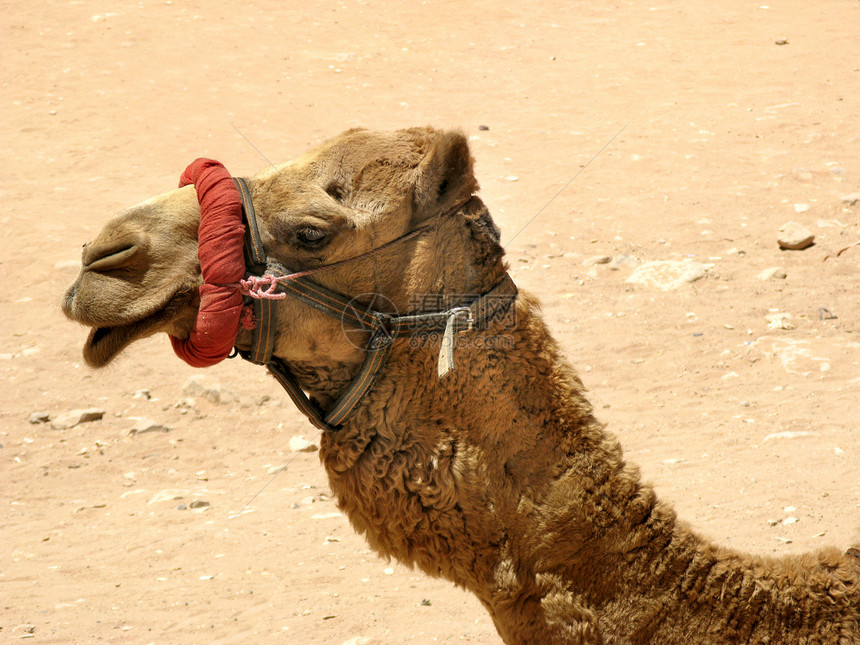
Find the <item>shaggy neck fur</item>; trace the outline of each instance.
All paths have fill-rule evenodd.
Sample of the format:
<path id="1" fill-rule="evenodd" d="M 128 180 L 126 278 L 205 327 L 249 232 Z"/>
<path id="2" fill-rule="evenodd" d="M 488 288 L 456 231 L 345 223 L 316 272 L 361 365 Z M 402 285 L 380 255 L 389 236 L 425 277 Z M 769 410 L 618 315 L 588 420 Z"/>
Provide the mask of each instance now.
<path id="1" fill-rule="evenodd" d="M 750 557 L 713 546 L 692 532 L 640 479 L 638 469 L 625 463 L 620 446 L 594 417 L 580 381 L 563 358 L 541 318 L 535 299 L 522 294 L 516 305 L 516 325 L 511 330 L 498 326 L 478 334 L 456 350 L 458 369 L 441 381 L 436 377 L 437 342 L 418 348 L 401 339 L 377 385 L 341 431 L 323 435 L 320 454 L 341 508 L 376 551 L 472 590 L 488 609 L 507 643 L 626 643 L 753 642 L 796 643 L 807 637 L 834 643 L 857 642 L 860 593 L 858 569 L 836 550 L 780 560 Z M 456 277 L 447 273 L 456 261 L 438 265 L 436 274 L 420 269 L 422 286 L 454 285 L 463 290 L 488 288 L 505 270 L 496 238 L 486 223 L 484 205 L 474 204 L 455 235 L 441 233 L 464 258 L 473 258 Z M 322 399 L 333 395 L 352 377 L 353 368 L 343 363 L 322 369 L 299 365 L 300 379 Z"/>

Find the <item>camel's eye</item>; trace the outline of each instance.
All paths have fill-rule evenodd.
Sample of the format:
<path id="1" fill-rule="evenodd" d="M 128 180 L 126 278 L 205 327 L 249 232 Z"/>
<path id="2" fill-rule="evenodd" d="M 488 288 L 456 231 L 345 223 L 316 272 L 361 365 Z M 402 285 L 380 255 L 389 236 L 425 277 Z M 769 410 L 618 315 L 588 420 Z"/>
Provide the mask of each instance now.
<path id="1" fill-rule="evenodd" d="M 309 228 L 303 228 L 296 232 L 296 239 L 302 244 L 308 246 L 316 246 L 322 243 L 327 236 L 327 232 L 321 229 L 307 227 Z"/>

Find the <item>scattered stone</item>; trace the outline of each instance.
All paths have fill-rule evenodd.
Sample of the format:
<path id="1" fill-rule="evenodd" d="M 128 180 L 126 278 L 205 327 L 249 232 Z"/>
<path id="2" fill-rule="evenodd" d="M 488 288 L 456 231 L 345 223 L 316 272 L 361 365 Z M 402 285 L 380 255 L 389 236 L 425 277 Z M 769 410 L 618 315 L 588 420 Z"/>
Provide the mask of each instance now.
<path id="1" fill-rule="evenodd" d="M 431 601 L 428 599 L 422 599 L 420 605 L 423 606 L 431 606 Z"/>
<path id="2" fill-rule="evenodd" d="M 479 131 L 489 131 L 489 126 L 485 125 L 479 125 L 478 128 Z"/>
<path id="3" fill-rule="evenodd" d="M 146 389 L 142 389 L 133 393 L 132 398 L 136 399 L 151 400 L 152 398 L 150 390 Z"/>
<path id="4" fill-rule="evenodd" d="M 838 228 L 843 229 L 847 227 L 847 225 L 838 220 L 834 219 L 821 219 L 819 218 L 816 223 L 819 228 Z"/>
<path id="5" fill-rule="evenodd" d="M 224 387 L 217 381 L 209 379 L 202 375 L 193 375 L 186 381 L 182 391 L 186 396 L 195 397 L 201 397 L 215 404 L 224 404 L 238 401 L 238 395 L 234 392 Z"/>
<path id="6" fill-rule="evenodd" d="M 64 430 L 72 428 L 82 423 L 99 420 L 103 418 L 105 411 L 97 408 L 90 408 L 88 409 L 75 409 L 60 415 L 51 422 L 51 428 L 58 430 Z"/>
<path id="7" fill-rule="evenodd" d="M 606 264 L 610 263 L 612 259 L 610 256 L 602 255 L 598 255 L 596 256 L 592 256 L 583 260 L 582 264 L 586 266 L 590 266 L 602 264 Z"/>
<path id="8" fill-rule="evenodd" d="M 796 222 L 787 222 L 780 227 L 777 234 L 777 239 L 779 247 L 786 250 L 801 250 L 806 248 L 813 244 L 815 237 L 811 231 L 802 225 Z"/>
<path id="9" fill-rule="evenodd" d="M 189 505 L 189 509 L 194 509 L 205 508 L 210 506 L 210 502 L 204 500 L 194 499 Z"/>
<path id="10" fill-rule="evenodd" d="M 184 504 L 181 504 L 176 507 L 176 510 L 178 510 L 182 511 L 187 510 L 188 506 Z"/>
<path id="11" fill-rule="evenodd" d="M 36 626 L 32 624 L 22 624 L 12 628 L 11 635 L 16 638 L 31 638 L 35 636 Z"/>
<path id="12" fill-rule="evenodd" d="M 639 260 L 635 256 L 624 254 L 619 254 L 613 258 L 608 265 L 609 269 L 615 271 L 628 266 L 634 266 L 639 264 Z"/>
<path id="13" fill-rule="evenodd" d="M 318 450 L 319 446 L 311 441 L 306 440 L 302 435 L 292 437 L 289 441 L 289 447 L 292 452 L 314 452 Z"/>
<path id="14" fill-rule="evenodd" d="M 166 433 L 171 431 L 172 429 L 151 419 L 143 417 L 131 417 L 135 422 L 129 433 L 131 435 L 138 435 L 151 432 L 157 432 Z"/>
<path id="15" fill-rule="evenodd" d="M 782 525 L 789 525 L 799 522 L 798 518 L 791 516 L 789 516 L 782 520 Z"/>
<path id="16" fill-rule="evenodd" d="M 395 572 L 396 571 L 392 568 L 390 567 L 383 569 L 383 573 L 386 575 L 393 575 Z"/>
<path id="17" fill-rule="evenodd" d="M 841 203 L 851 206 L 853 206 L 860 202 L 860 192 L 850 193 L 851 194 L 844 195 L 840 198 Z"/>
<path id="18" fill-rule="evenodd" d="M 190 492 L 186 489 L 164 489 L 157 493 L 147 502 L 149 505 L 166 501 L 175 501 L 182 500 Z"/>
<path id="19" fill-rule="evenodd" d="M 665 291 L 674 290 L 686 284 L 694 282 L 706 276 L 713 265 L 689 261 L 652 261 L 641 265 L 626 279 L 627 283 L 651 286 Z"/>
<path id="20" fill-rule="evenodd" d="M 786 39 L 779 39 L 775 41 L 775 43 L 776 45 L 781 46 L 789 44 L 789 41 Z"/>
<path id="21" fill-rule="evenodd" d="M 777 313 L 773 314 L 770 314 L 765 317 L 768 322 L 768 329 L 774 329 L 791 330 L 795 328 L 794 324 L 791 320 L 791 314 L 785 313 Z"/>
<path id="22" fill-rule="evenodd" d="M 777 267 L 771 267 L 759 273 L 756 277 L 756 279 L 764 281 L 775 279 L 785 279 L 787 276 L 783 267 Z"/>
<path id="23" fill-rule="evenodd" d="M 41 424 L 50 421 L 50 417 L 49 413 L 45 412 L 33 412 L 28 418 L 29 423 L 34 424 Z"/>
<path id="24" fill-rule="evenodd" d="M 326 544 L 334 542 L 341 542 L 340 538 L 333 536 L 326 536 L 324 542 L 324 544 Z"/>
<path id="25" fill-rule="evenodd" d="M 794 208 L 797 213 L 802 213 L 807 212 L 810 208 L 809 204 L 799 203 L 795 203 Z"/>
<path id="26" fill-rule="evenodd" d="M 266 473 L 269 475 L 274 475 L 284 471 L 287 469 L 287 465 L 276 465 L 268 468 Z"/>
<path id="27" fill-rule="evenodd" d="M 508 176 L 504 177 L 504 179 L 511 182 L 515 182 L 519 180 L 519 178 L 520 177 L 511 175 L 512 176 Z"/>

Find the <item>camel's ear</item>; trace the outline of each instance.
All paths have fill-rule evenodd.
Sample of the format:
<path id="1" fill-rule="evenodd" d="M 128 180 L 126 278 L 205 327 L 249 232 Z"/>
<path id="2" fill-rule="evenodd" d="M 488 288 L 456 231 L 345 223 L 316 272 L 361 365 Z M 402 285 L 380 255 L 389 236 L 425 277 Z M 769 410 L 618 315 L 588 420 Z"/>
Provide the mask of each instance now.
<path id="1" fill-rule="evenodd" d="M 416 169 L 416 176 L 413 196 L 414 218 L 417 223 L 445 212 L 464 202 L 478 190 L 478 183 L 473 171 L 473 162 L 466 137 L 460 131 L 451 132 L 434 132 L 428 141 L 425 157 Z"/>

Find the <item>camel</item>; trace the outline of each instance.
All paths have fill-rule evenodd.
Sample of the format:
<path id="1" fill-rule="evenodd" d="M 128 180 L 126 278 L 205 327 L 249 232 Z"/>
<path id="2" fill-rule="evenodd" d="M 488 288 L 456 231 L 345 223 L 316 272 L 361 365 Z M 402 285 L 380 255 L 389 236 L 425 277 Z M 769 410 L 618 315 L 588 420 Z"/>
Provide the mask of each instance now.
<path id="1" fill-rule="evenodd" d="M 269 367 L 323 432 L 319 454 L 339 506 L 375 551 L 474 592 L 489 613 L 503 641 L 512 644 L 860 643 L 860 550 L 827 548 L 810 554 L 777 558 L 749 555 L 714 545 L 687 526 L 624 459 L 620 445 L 595 416 L 581 382 L 543 322 L 536 297 L 512 289 L 497 228 L 480 198 L 468 141 L 461 132 L 416 128 L 389 132 L 349 130 L 298 158 L 236 184 L 256 222 L 258 249 L 274 269 L 253 284 L 204 279 L 201 182 L 159 196 L 117 215 L 83 251 L 82 270 L 62 303 L 67 318 L 92 327 L 82 352 L 89 366 L 103 367 L 134 340 L 165 331 L 178 346 L 199 336 L 207 287 L 229 291 L 228 346 Z M 314 300 L 316 293 L 343 295 L 333 313 Z M 344 411 L 331 412 L 358 381 L 366 381 Z M 301 282 L 314 292 L 273 299 Z M 263 352 L 253 328 L 269 317 Z M 250 325 L 239 320 L 249 301 L 255 307 Z M 369 311 L 376 322 L 367 326 L 353 321 Z M 245 243 L 247 265 L 260 263 Z M 241 248 L 242 224 L 230 238 Z"/>

